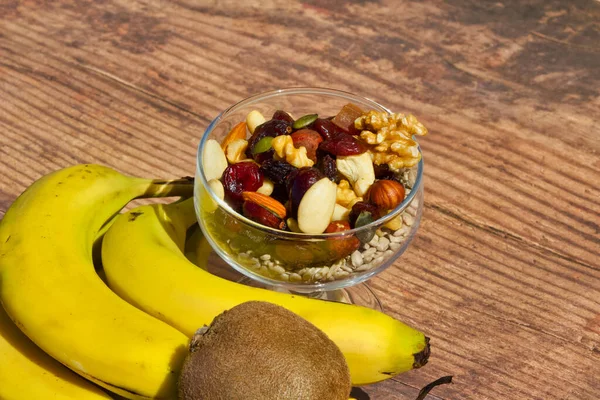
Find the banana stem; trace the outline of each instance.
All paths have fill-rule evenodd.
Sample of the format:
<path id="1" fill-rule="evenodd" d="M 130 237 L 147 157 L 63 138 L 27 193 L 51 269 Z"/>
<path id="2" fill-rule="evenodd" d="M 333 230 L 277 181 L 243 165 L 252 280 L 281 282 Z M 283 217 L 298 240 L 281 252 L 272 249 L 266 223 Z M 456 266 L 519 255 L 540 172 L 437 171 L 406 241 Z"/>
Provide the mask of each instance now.
<path id="1" fill-rule="evenodd" d="M 173 196 L 190 197 L 193 195 L 194 185 L 194 177 L 183 177 L 183 178 L 171 180 L 163 180 L 157 179 L 150 181 L 145 192 L 141 197 L 143 198 L 154 197 L 169 197 Z"/>

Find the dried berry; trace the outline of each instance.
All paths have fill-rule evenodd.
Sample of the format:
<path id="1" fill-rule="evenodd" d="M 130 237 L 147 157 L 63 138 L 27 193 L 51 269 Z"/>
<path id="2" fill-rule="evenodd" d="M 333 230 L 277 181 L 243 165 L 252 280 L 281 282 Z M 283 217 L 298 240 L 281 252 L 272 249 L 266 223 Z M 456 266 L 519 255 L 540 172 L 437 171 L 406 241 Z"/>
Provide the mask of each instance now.
<path id="1" fill-rule="evenodd" d="M 367 146 L 361 141 L 353 136 L 345 134 L 339 134 L 329 139 L 325 140 L 319 145 L 319 149 L 334 155 L 339 156 L 359 155 L 367 151 Z"/>
<path id="2" fill-rule="evenodd" d="M 291 172 L 298 169 L 287 162 L 278 160 L 271 159 L 263 162 L 261 165 L 260 169 L 263 173 L 267 177 L 276 184 L 283 185 L 286 183 L 286 179 Z"/>
<path id="3" fill-rule="evenodd" d="M 319 168 L 323 174 L 331 180 L 336 183 L 337 179 L 338 172 L 335 159 L 328 154 L 326 154 L 320 158 Z"/>
<path id="4" fill-rule="evenodd" d="M 276 110 L 272 117 L 273 120 L 278 120 L 287 122 L 291 124 L 295 121 L 294 120 L 289 113 L 286 112 L 282 110 Z"/>
<path id="5" fill-rule="evenodd" d="M 374 163 L 374 171 L 376 179 L 391 179 L 394 175 L 394 173 L 392 172 L 387 164 L 375 165 Z"/>
<path id="6" fill-rule="evenodd" d="M 271 149 L 264 152 L 255 154 L 253 158 L 255 162 L 262 165 L 265 162 L 274 158 L 275 150 Z"/>
<path id="7" fill-rule="evenodd" d="M 313 125 L 313 129 L 319 133 L 323 138 L 324 140 L 331 139 L 339 133 L 341 133 L 341 129 L 339 128 L 328 119 L 317 118 Z"/>
<path id="8" fill-rule="evenodd" d="M 260 140 L 267 136 L 271 137 L 275 137 L 280 135 L 289 134 L 293 131 L 292 130 L 290 123 L 284 121 L 278 120 L 270 120 L 256 127 L 255 131 L 252 135 L 248 140 L 248 148 L 245 154 L 251 159 L 253 155 L 254 148 Z"/>
<path id="9" fill-rule="evenodd" d="M 262 186 L 264 178 L 259 166 L 252 162 L 242 162 L 235 164 L 229 165 L 223 174 L 222 180 L 225 191 L 225 197 L 231 206 L 237 209 L 242 202 L 242 191 L 255 191 Z"/>

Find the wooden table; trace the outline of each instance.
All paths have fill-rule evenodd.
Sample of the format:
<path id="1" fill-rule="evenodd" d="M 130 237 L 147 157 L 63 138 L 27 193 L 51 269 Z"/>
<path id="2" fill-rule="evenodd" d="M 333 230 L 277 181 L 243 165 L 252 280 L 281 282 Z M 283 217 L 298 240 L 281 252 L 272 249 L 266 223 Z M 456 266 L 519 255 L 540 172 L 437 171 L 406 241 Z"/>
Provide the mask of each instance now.
<path id="1" fill-rule="evenodd" d="M 131 1 L 127 0 L 87 1 L 6 0 L 0 3 L 0 216 L 31 182 L 54 169 L 82 162 L 103 163 L 130 174 L 166 177 L 194 174 L 196 143 L 210 120 L 228 105 L 257 92 L 292 86 L 326 86 L 368 96 L 399 112 L 413 112 L 431 131 L 421 142 L 425 161 L 425 212 L 420 230 L 410 249 L 394 266 L 370 281 L 389 313 L 430 335 L 433 352 L 428 366 L 363 389 L 372 399 L 414 399 L 419 388 L 442 375 L 454 375 L 454 383 L 436 388 L 428 399 L 600 399 L 600 157 L 600 2 L 591 0 L 478 2 L 474 1 L 247 1 Z"/>

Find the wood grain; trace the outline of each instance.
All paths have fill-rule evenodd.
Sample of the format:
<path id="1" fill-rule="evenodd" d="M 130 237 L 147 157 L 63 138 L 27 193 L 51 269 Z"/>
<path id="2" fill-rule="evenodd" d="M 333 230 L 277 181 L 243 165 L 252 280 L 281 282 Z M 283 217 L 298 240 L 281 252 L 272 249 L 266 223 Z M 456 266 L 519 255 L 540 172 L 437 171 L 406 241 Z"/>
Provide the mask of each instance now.
<path id="1" fill-rule="evenodd" d="M 228 105 L 257 92 L 287 86 L 327 86 L 366 95 L 397 111 L 415 113 L 432 132 L 420 141 L 425 157 L 425 217 L 413 246 L 395 265 L 371 281 L 390 314 L 425 331 L 432 338 L 433 354 L 427 367 L 363 389 L 372 399 L 413 399 L 419 388 L 443 375 L 455 375 L 454 384 L 438 387 L 427 399 L 597 399 L 600 395 L 600 186 L 600 40 L 600 3 L 581 0 L 568 2 L 535 0 L 494 2 L 448 1 L 314 1 L 208 2 L 27 0 L 2 3 L 0 7 L 0 217 L 26 185 L 49 171 L 78 162 L 100 162 L 131 174 L 154 176 L 193 175 L 197 142 L 208 122 Z"/>

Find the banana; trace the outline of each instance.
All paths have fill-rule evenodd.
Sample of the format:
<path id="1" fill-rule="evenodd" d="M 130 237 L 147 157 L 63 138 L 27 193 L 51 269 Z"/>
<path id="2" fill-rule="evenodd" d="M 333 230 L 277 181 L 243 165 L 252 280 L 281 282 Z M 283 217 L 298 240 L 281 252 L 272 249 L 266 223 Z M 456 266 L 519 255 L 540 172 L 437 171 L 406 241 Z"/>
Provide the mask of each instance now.
<path id="1" fill-rule="evenodd" d="M 102 247 L 102 259 L 109 286 L 125 300 L 190 336 L 200 327 L 210 324 L 213 318 L 222 312 L 245 301 L 256 300 L 268 301 L 280 305 L 305 318 L 323 331 L 340 347 L 347 360 L 354 385 L 362 385 L 377 382 L 425 364 L 429 354 L 428 339 L 420 332 L 380 312 L 360 306 L 318 300 L 245 286 L 214 276 L 191 263 L 183 253 L 186 229 L 196 221 L 192 198 L 178 203 L 146 205 L 119 216 L 107 232 Z"/>
<path id="2" fill-rule="evenodd" d="M 38 399 L 77 400 L 106 400 L 111 398 L 96 386 L 85 380 L 66 368 L 46 354 L 31 342 L 12 322 L 0 306 L 0 399 L 7 400 Z"/>
<path id="3" fill-rule="evenodd" d="M 9 317 L 32 341 L 48 354 L 80 375 L 124 397 L 135 399 L 176 397 L 177 372 L 184 359 L 189 338 L 168 325 L 142 312 L 121 299 L 106 286 L 95 272 L 92 260 L 92 246 L 102 227 L 132 199 L 140 197 L 191 196 L 193 184 L 189 180 L 159 181 L 125 176 L 112 169 L 97 165 L 76 165 L 49 174 L 34 182 L 11 206 L 0 223 L 0 300 Z M 128 214 L 128 218 L 134 219 L 136 214 Z"/>

